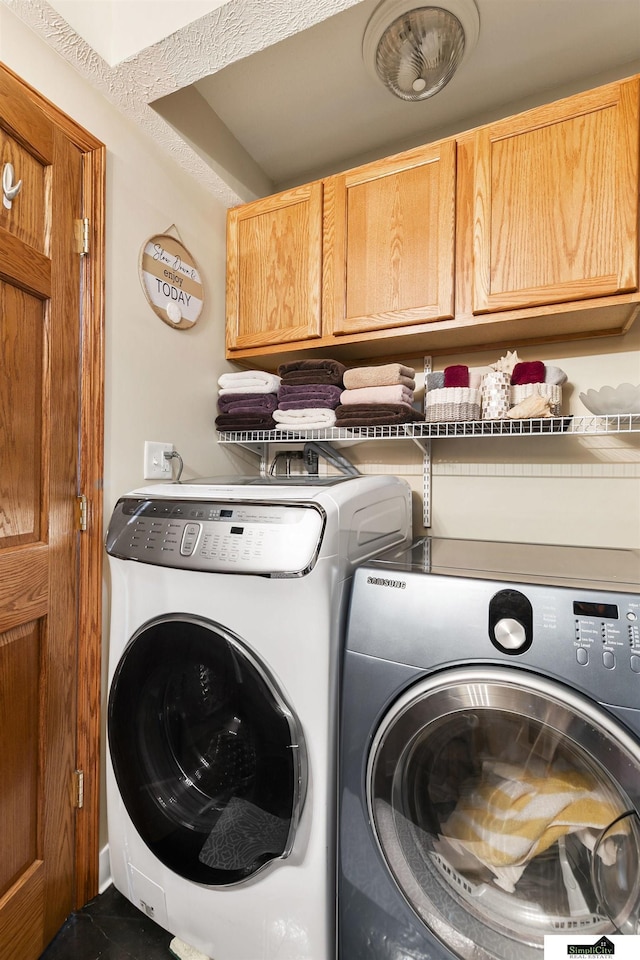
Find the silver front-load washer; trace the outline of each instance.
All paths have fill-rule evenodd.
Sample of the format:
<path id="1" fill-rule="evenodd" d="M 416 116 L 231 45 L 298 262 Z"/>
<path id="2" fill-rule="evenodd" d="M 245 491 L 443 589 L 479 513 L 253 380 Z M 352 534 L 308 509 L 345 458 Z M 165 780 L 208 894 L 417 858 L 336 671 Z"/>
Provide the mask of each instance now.
<path id="1" fill-rule="evenodd" d="M 534 960 L 543 956 L 544 936 L 556 934 L 637 934 L 640 893 L 640 552 L 428 539 L 364 565 L 354 578 L 343 667 L 339 847 L 339 960 Z"/>

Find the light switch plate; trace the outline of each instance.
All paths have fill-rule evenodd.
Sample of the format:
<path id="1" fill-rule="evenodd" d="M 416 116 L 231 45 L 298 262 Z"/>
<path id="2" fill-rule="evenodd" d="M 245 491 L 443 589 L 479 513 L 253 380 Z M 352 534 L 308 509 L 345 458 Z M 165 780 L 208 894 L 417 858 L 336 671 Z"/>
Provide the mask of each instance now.
<path id="1" fill-rule="evenodd" d="M 174 452 L 174 444 L 167 442 L 145 441 L 144 448 L 144 469 L 143 473 L 144 479 L 158 479 L 171 480 L 173 475 L 172 466 L 172 461 L 164 456 L 165 452 Z"/>

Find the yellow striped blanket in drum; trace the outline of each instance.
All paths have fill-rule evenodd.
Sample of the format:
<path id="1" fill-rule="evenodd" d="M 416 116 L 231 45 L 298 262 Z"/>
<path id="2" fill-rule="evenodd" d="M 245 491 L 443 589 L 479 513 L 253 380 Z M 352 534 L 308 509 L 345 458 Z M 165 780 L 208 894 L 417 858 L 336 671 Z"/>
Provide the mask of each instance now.
<path id="1" fill-rule="evenodd" d="M 581 840 L 592 849 L 598 834 L 621 812 L 597 787 L 587 775 L 573 770 L 550 769 L 547 775 L 532 775 L 525 767 L 497 762 L 485 765 L 482 778 L 471 786 L 468 794 L 464 791 L 453 812 L 441 828 L 441 836 L 459 853 L 472 855 L 494 874 L 499 885 L 511 892 L 528 863 L 552 846 L 557 839 L 570 833 L 579 833 Z"/>

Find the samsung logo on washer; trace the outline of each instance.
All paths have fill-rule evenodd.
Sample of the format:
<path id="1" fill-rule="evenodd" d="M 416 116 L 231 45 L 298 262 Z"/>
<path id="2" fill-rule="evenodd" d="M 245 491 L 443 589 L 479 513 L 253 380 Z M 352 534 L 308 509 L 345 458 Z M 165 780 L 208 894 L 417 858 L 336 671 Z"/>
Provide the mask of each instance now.
<path id="1" fill-rule="evenodd" d="M 401 580 L 390 580 L 390 579 L 368 576 L 367 583 L 378 586 L 390 587 L 400 589 L 406 589 L 406 582 Z"/>

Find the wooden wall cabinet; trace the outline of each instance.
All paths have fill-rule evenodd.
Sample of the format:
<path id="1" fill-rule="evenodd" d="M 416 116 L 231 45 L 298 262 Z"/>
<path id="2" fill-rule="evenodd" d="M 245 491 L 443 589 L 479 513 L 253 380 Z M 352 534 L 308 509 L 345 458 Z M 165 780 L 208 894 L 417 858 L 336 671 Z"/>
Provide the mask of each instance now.
<path id="1" fill-rule="evenodd" d="M 226 329 L 227 351 L 242 350 L 309 340 L 321 335 L 322 207 L 323 185 L 318 181 L 230 210 L 227 222 L 227 246 Z"/>
<path id="2" fill-rule="evenodd" d="M 455 140 L 449 140 L 364 166 L 328 180 L 325 187 L 325 221 L 323 322 L 325 335 L 368 333 L 386 328 L 452 318 L 454 313 L 455 193 L 456 154 Z"/>
<path id="3" fill-rule="evenodd" d="M 638 81 L 618 83 L 481 128 L 475 135 L 473 313 L 477 314 L 593 298 L 638 290 Z"/>
<path id="4" fill-rule="evenodd" d="M 625 332 L 639 311 L 640 77 L 636 76 L 472 130 L 457 137 L 402 153 L 232 210 L 228 217 L 227 358 L 274 368 L 283 360 L 315 351 L 347 361 L 450 353 L 463 350 L 613 335 Z"/>

